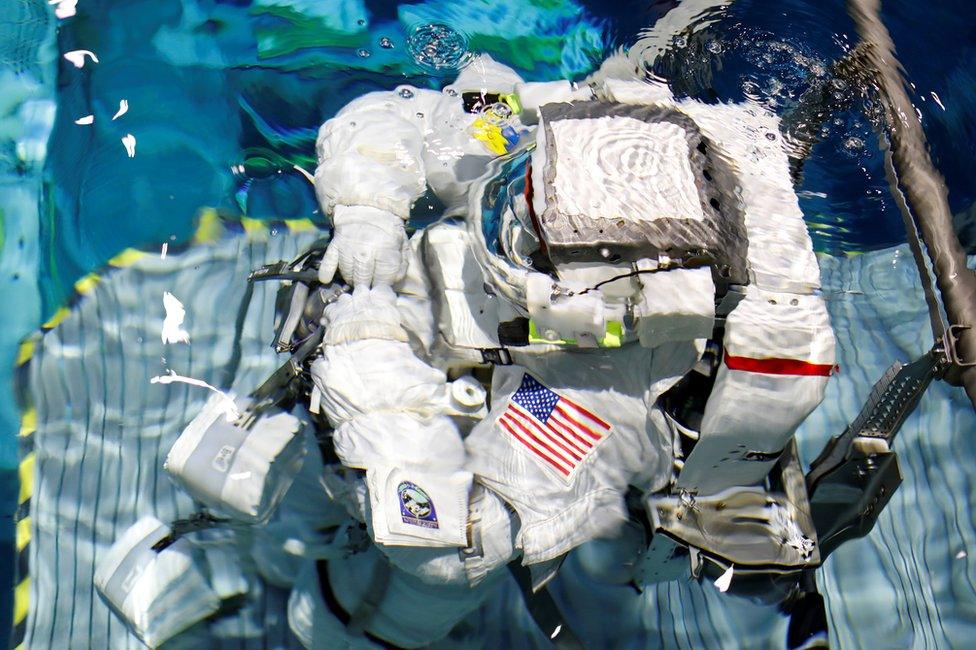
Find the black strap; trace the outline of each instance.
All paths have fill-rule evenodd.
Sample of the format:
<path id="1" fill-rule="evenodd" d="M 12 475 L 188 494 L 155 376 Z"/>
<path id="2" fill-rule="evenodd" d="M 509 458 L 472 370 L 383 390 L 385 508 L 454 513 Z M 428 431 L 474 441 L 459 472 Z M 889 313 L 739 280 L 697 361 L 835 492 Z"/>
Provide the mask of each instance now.
<path id="1" fill-rule="evenodd" d="M 389 582 L 390 570 L 384 561 L 377 562 L 367 594 L 360 606 L 352 613 L 348 612 L 340 603 L 331 586 L 328 571 L 328 562 L 320 559 L 316 564 L 319 585 L 321 594 L 328 609 L 351 633 L 362 636 L 384 648 L 396 650 L 400 647 L 372 634 L 365 629 L 369 621 L 386 592 Z"/>
<path id="2" fill-rule="evenodd" d="M 169 526 L 171 531 L 168 535 L 156 542 L 151 548 L 155 552 L 160 552 L 174 543 L 182 537 L 192 533 L 216 527 L 225 524 L 229 524 L 231 520 L 218 518 L 205 511 L 201 511 L 193 514 L 184 519 L 179 519 L 171 522 Z"/>
<path id="3" fill-rule="evenodd" d="M 818 591 L 813 570 L 808 569 L 802 572 L 800 582 L 800 590 L 788 605 L 790 617 L 787 636 L 787 649 L 792 650 L 809 650 L 813 648 L 829 648 L 828 637 L 828 623 L 823 596 Z"/>
<path id="4" fill-rule="evenodd" d="M 222 388 L 229 389 L 233 383 L 240 364 L 242 353 L 241 343 L 244 324 L 249 307 L 253 297 L 254 285 L 249 281 L 246 286 L 245 293 L 239 306 L 235 321 L 235 330 L 230 358 L 224 368 L 223 375 L 219 383 Z"/>
<path id="5" fill-rule="evenodd" d="M 280 404 L 288 399 L 295 379 L 302 375 L 304 362 L 318 347 L 324 335 L 324 328 L 320 327 L 300 345 L 293 355 L 257 388 L 250 395 L 252 402 L 241 419 L 242 425 L 246 427 L 249 423 L 253 423 L 263 411 Z"/>
<path id="6" fill-rule="evenodd" d="M 504 366 L 508 366 L 514 364 L 510 352 L 505 348 L 486 348 L 479 350 L 482 356 L 482 362 L 487 364 Z"/>
<path id="7" fill-rule="evenodd" d="M 273 268 L 263 267 L 256 271 L 252 272 L 248 279 L 253 282 L 277 280 L 284 281 L 297 281 L 307 283 L 314 283 L 318 281 L 318 275 L 317 271 L 280 271 Z"/>
<path id="8" fill-rule="evenodd" d="M 508 565 L 510 571 L 521 590 L 526 607 L 536 624 L 558 650 L 581 650 L 585 647 L 566 622 L 547 587 L 534 592 L 532 586 L 533 580 L 529 569 L 521 564 L 519 560 L 515 560 Z"/>

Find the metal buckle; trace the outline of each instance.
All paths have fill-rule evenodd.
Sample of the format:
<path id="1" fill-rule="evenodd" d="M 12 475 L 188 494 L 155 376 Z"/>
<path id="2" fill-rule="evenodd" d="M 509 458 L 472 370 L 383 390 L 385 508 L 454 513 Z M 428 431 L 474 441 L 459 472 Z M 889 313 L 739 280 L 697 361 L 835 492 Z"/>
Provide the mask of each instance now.
<path id="1" fill-rule="evenodd" d="M 192 514 L 187 518 L 173 521 L 170 525 L 171 533 L 165 537 L 156 542 L 151 548 L 154 552 L 160 552 L 174 543 L 181 538 L 189 534 L 212 528 L 229 522 L 229 520 L 215 517 L 211 514 L 207 512 L 198 512 Z"/>
<path id="2" fill-rule="evenodd" d="M 482 357 L 483 363 L 495 365 L 506 366 L 512 365 L 513 361 L 510 352 L 505 348 L 487 348 L 480 350 Z"/>
<path id="3" fill-rule="evenodd" d="M 976 366 L 976 359 L 968 361 L 964 361 L 958 356 L 957 349 L 957 344 L 959 340 L 958 332 L 971 329 L 970 325 L 963 325 L 955 324 L 949 326 L 943 338 L 943 343 L 946 356 L 952 365 L 960 367 L 971 367 Z"/>

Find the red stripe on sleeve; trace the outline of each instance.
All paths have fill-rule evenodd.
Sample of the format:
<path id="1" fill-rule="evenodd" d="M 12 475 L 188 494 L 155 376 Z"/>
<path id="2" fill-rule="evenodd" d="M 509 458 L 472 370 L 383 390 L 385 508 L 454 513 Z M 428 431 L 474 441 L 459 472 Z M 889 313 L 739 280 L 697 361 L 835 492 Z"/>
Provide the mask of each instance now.
<path id="1" fill-rule="evenodd" d="M 831 376 L 839 367 L 832 364 L 816 364 L 800 360 L 777 358 L 765 358 L 761 359 L 735 356 L 726 354 L 724 359 L 727 367 L 732 370 L 757 373 L 779 375 L 814 376 Z"/>

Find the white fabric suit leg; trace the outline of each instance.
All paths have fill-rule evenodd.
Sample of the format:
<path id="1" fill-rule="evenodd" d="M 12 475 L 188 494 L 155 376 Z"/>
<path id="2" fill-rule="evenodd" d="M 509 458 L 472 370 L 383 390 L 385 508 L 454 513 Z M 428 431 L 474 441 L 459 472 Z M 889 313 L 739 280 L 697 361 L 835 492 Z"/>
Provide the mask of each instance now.
<path id="1" fill-rule="evenodd" d="M 373 648 L 378 646 L 339 619 L 349 617 L 365 632 L 403 648 L 424 647 L 443 638 L 466 616 L 479 607 L 504 574 L 498 574 L 477 588 L 471 588 L 466 583 L 433 585 L 395 566 L 390 566 L 381 553 L 373 548 L 352 557 L 328 561 L 326 571 L 320 573 L 315 563 L 310 561 L 305 564 L 290 596 L 288 608 L 289 625 L 304 647 L 313 649 L 350 648 Z M 333 607 L 338 606 L 342 612 L 332 611 L 323 596 L 322 576 L 330 583 L 324 587 L 334 596 Z M 361 614 L 367 607 L 370 611 L 365 615 Z M 388 572 L 385 577 L 379 576 L 380 572 Z"/>

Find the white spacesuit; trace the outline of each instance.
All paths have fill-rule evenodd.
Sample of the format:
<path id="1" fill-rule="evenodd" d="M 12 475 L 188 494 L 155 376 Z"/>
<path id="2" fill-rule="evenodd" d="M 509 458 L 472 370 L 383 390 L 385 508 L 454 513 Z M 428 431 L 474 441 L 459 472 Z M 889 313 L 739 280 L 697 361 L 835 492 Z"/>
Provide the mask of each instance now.
<path id="1" fill-rule="evenodd" d="M 321 127 L 315 188 L 324 212 L 333 215 L 334 235 L 319 269 L 319 281 L 329 283 L 337 270 L 356 290 L 326 308 L 323 356 L 313 364 L 313 410 L 321 409 L 335 428 L 335 449 L 344 466 L 366 470 L 370 533 L 395 567 L 427 582 L 432 599 L 441 585 L 472 584 L 439 614 L 457 621 L 481 600 L 483 577 L 518 556 L 542 574 L 565 553 L 595 538 L 613 536 L 628 517 L 623 498 L 628 489 L 705 495 L 762 482 L 802 420 L 820 401 L 834 362 L 834 340 L 819 289 L 818 268 L 789 177 L 776 118 L 756 106 L 676 102 L 665 85 L 611 77 L 619 62 L 611 61 L 586 83 L 523 83 L 513 71 L 481 55 L 441 92 L 407 87 L 362 96 Z M 661 408 L 659 398 L 697 368 L 717 322 L 724 323 L 724 356 L 695 431 Z M 445 219 L 407 238 L 405 226 L 412 208 L 428 188 L 445 204 Z M 465 371 L 493 363 L 487 416 L 482 409 L 484 393 Z M 682 458 L 682 436 L 695 441 L 692 453 Z M 511 331 L 527 329 L 526 340 L 512 342 Z M 723 222 L 736 222 L 740 232 L 729 235 Z M 708 180 L 727 190 L 708 195 Z"/>
<path id="2" fill-rule="evenodd" d="M 424 646 L 445 636 L 497 586 L 509 565 L 522 586 L 543 587 L 569 552 L 582 546 L 579 566 L 598 582 L 645 584 L 678 576 L 674 566 L 701 576 L 701 557 L 742 572 L 800 574 L 821 561 L 791 436 L 821 399 L 834 363 L 834 338 L 819 291 L 819 270 L 794 192 L 776 118 L 754 105 L 709 105 L 673 98 L 666 85 L 637 80 L 616 57 L 584 83 L 523 83 L 512 70 L 480 55 L 442 92 L 406 87 L 361 96 L 320 128 L 315 190 L 335 229 L 325 252 L 315 247 L 290 264 L 269 265 L 250 278 L 290 281 L 289 313 L 281 319 L 277 343 L 293 357 L 247 400 L 232 403 L 216 395 L 175 444 L 165 466 L 180 486 L 222 518 L 247 523 L 251 558 L 269 582 L 292 586 L 288 624 L 307 647 Z M 191 549 L 176 542 L 183 533 L 222 522 L 208 514 L 154 529 L 160 537 L 126 536 L 101 571 L 103 596 L 144 636 L 163 637 L 145 626 L 146 614 L 165 604 L 172 576 L 147 577 L 137 594 L 129 577 L 163 551 L 183 566 Z M 318 465 L 300 417 L 271 409 L 275 392 L 305 399 L 330 465 Z M 407 220 L 429 188 L 445 207 L 438 221 L 407 236 Z M 202 587 L 196 596 L 212 605 L 214 595 Z M 291 505 L 274 514 L 289 488 Z"/>

